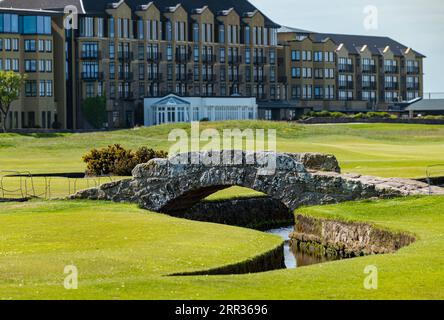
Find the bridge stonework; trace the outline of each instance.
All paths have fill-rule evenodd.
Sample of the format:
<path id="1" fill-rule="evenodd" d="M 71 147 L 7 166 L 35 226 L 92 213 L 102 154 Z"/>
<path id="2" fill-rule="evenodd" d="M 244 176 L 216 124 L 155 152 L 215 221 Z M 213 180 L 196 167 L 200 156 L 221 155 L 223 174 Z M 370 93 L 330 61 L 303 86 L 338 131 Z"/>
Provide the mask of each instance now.
<path id="1" fill-rule="evenodd" d="M 137 203 L 140 207 L 153 211 L 171 214 L 176 214 L 189 209 L 208 196 L 215 192 L 234 186 L 246 187 L 266 194 L 270 197 L 280 201 L 292 211 L 303 205 L 327 204 L 359 199 L 380 198 L 425 194 L 444 194 L 444 188 L 430 187 L 424 183 L 412 180 L 391 178 L 382 178 L 349 174 L 341 174 L 338 162 L 334 156 L 321 154 L 309 153 L 294 154 L 290 153 L 277 153 L 276 158 L 276 168 L 272 174 L 263 174 L 265 165 L 249 164 L 246 152 L 241 152 L 241 161 L 229 164 L 206 165 L 202 163 L 196 164 L 179 164 L 178 157 L 189 159 L 206 156 L 208 153 L 192 153 L 179 155 L 169 159 L 154 159 L 147 163 L 139 165 L 134 169 L 132 178 L 105 184 L 99 187 L 81 191 L 69 198 L 74 199 L 90 199 Z M 222 157 L 228 151 L 212 152 L 212 157 Z M 266 153 L 254 153 L 255 159 L 263 158 Z"/>

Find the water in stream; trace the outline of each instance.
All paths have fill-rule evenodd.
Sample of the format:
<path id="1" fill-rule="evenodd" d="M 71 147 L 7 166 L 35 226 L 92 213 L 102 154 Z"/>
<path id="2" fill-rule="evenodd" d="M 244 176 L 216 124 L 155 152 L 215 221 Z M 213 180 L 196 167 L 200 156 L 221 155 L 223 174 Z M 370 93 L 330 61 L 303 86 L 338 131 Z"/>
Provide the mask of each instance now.
<path id="1" fill-rule="evenodd" d="M 287 269 L 293 269 L 299 267 L 320 263 L 330 261 L 333 259 L 325 257 L 312 255 L 302 252 L 296 249 L 294 251 L 290 246 L 290 239 L 289 237 L 290 233 L 294 231 L 294 226 L 279 228 L 270 230 L 266 233 L 274 234 L 280 236 L 285 242 L 284 249 L 285 265 Z"/>

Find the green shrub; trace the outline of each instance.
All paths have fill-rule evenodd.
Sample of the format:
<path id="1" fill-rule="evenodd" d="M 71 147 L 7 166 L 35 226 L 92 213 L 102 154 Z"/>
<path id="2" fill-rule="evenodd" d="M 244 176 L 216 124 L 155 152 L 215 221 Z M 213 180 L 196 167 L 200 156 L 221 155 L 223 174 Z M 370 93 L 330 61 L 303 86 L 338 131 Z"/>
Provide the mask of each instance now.
<path id="1" fill-rule="evenodd" d="M 392 115 L 386 112 L 368 112 L 367 114 L 366 112 L 366 117 L 369 118 L 379 118 L 388 119 L 392 118 Z"/>
<path id="2" fill-rule="evenodd" d="M 312 118 L 342 118 L 347 116 L 346 114 L 339 112 L 321 111 L 317 112 L 313 111 L 310 111 L 302 116 L 303 119 Z"/>
<path id="3" fill-rule="evenodd" d="M 321 111 L 320 112 L 310 111 L 302 116 L 301 119 L 316 118 L 341 118 L 364 119 L 395 119 L 398 117 L 387 112 L 375 112 L 359 113 L 351 115 L 346 114 L 341 112 Z"/>
<path id="4" fill-rule="evenodd" d="M 91 126 L 95 129 L 99 129 L 103 128 L 104 124 L 106 121 L 106 100 L 105 96 L 99 96 L 87 98 L 83 101 L 82 106 L 82 112 L 84 117 Z"/>
<path id="5" fill-rule="evenodd" d="M 163 151 L 157 151 L 143 146 L 134 152 L 133 151 L 124 149 L 121 145 L 116 144 L 100 149 L 93 149 L 83 156 L 82 159 L 87 165 L 87 174 L 100 175 L 111 174 L 121 176 L 129 176 L 134 168 L 137 164 L 145 163 L 154 158 L 165 158 L 169 155 Z"/>
<path id="6" fill-rule="evenodd" d="M 354 119 L 364 119 L 365 117 L 366 116 L 362 113 L 359 113 L 349 116 Z"/>
<path id="7" fill-rule="evenodd" d="M 434 120 L 444 120 L 444 116 L 440 115 L 426 115 L 428 116 L 424 116 L 419 119 Z"/>

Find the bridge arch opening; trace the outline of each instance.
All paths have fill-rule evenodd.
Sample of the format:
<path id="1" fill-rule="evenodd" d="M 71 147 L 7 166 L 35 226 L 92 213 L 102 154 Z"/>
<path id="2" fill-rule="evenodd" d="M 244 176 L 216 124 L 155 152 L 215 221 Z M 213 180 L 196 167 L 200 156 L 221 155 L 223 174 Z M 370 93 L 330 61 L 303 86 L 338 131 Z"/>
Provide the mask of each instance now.
<path id="1" fill-rule="evenodd" d="M 250 228 L 261 230 L 267 230 L 279 227 L 294 225 L 295 220 L 293 212 L 280 200 L 272 197 L 262 192 L 242 186 L 237 185 L 225 186 L 212 186 L 189 191 L 167 203 L 160 212 L 177 217 L 200 221 L 217 223 Z"/>

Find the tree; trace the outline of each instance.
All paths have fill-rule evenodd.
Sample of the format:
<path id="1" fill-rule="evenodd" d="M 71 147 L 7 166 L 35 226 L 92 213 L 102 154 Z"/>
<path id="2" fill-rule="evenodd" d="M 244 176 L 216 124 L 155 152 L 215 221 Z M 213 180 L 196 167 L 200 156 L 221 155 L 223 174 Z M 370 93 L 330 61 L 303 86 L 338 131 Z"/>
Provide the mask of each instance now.
<path id="1" fill-rule="evenodd" d="M 106 99 L 105 94 L 101 96 L 87 98 L 83 101 L 82 108 L 82 112 L 84 117 L 93 128 L 97 129 L 101 129 L 106 121 Z"/>
<path id="2" fill-rule="evenodd" d="M 25 76 L 11 71 L 6 72 L 4 71 L 0 71 L 0 109 L 2 124 L 3 133 L 7 133 L 6 123 L 7 117 L 11 107 L 12 102 L 16 100 L 20 97 L 20 89 L 21 89 L 25 79 Z"/>

